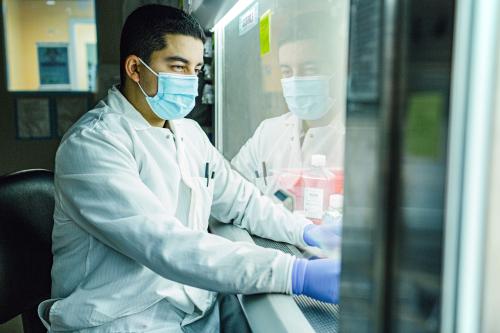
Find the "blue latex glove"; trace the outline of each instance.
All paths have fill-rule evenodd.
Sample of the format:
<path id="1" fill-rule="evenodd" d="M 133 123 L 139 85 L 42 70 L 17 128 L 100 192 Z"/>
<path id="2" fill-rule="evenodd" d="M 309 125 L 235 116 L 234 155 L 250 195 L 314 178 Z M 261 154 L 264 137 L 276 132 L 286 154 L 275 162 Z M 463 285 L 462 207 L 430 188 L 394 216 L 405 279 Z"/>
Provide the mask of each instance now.
<path id="1" fill-rule="evenodd" d="M 296 259 L 292 269 L 292 292 L 297 295 L 303 294 L 324 302 L 333 303 L 338 304 L 339 298 L 340 262 L 330 259 L 319 259 L 309 261 L 305 259 Z"/>
<path id="2" fill-rule="evenodd" d="M 323 224 L 319 225 L 311 224 L 305 227 L 303 235 L 303 239 L 307 245 L 312 246 L 318 247 L 322 249 L 329 250 L 333 250 L 339 246 L 341 242 L 341 225 L 337 224 Z"/>

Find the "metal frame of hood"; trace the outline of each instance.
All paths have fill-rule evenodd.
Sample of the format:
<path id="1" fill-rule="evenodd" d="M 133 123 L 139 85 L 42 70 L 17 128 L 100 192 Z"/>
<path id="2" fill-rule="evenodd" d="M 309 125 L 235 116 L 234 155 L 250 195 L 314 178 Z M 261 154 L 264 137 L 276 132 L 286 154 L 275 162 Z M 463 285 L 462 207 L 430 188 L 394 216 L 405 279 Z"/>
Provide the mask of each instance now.
<path id="1" fill-rule="evenodd" d="M 184 0 L 183 7 L 184 10 L 194 16 L 205 30 L 211 30 L 217 22 L 224 17 L 224 16 L 239 0 Z"/>

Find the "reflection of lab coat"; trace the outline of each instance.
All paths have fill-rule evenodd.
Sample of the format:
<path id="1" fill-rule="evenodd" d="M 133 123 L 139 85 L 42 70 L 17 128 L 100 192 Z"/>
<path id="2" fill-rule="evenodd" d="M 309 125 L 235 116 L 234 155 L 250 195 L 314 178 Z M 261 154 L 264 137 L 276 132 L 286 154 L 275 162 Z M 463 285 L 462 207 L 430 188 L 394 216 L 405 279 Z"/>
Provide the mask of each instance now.
<path id="1" fill-rule="evenodd" d="M 294 257 L 275 250 L 260 248 L 252 244 L 232 242 L 206 232 L 210 213 L 220 221 L 233 223 L 258 235 L 303 246 L 302 231 L 307 222 L 274 205 L 252 185 L 237 174 L 210 143 L 204 133 L 196 123 L 186 119 L 171 122 L 173 132 L 164 128 L 151 127 L 114 87 L 105 99 L 83 117 L 64 137 L 57 153 L 55 174 L 56 202 L 54 217 L 53 244 L 52 297 L 59 300 L 50 308 L 51 331 L 82 329 L 86 332 L 151 331 L 166 326 L 166 320 L 182 320 L 183 326 L 211 312 L 216 294 L 210 291 L 247 294 L 266 292 L 291 293 L 290 279 Z M 170 305 L 186 315 L 177 317 L 173 313 L 161 315 Z M 204 179 L 206 161 L 210 164 L 210 174 L 214 171 L 214 179 Z M 202 329 L 206 332 L 218 331 L 217 323 Z M 53 301 L 41 303 L 40 314 Z"/>
<path id="2" fill-rule="evenodd" d="M 272 196 L 279 187 L 278 178 L 287 170 L 293 172 L 310 167 L 311 155 L 316 154 L 326 155 L 326 167 L 336 169 L 343 169 L 345 127 L 338 114 L 328 126 L 311 128 L 304 134 L 302 130 L 302 122 L 290 112 L 280 116 L 264 120 L 256 130 L 254 134 L 243 146 L 231 162 L 235 169 L 239 171 L 244 177 L 255 183 L 262 193 Z M 262 162 L 265 162 L 268 176 L 264 183 Z"/>

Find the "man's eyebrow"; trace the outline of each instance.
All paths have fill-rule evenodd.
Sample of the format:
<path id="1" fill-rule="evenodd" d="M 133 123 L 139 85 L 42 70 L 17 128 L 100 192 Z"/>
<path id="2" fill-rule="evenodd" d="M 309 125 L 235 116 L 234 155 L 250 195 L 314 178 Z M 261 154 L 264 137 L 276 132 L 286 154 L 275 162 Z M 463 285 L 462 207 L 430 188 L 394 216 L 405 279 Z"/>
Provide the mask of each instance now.
<path id="1" fill-rule="evenodd" d="M 185 63 L 183 64 L 188 64 L 190 63 L 189 60 L 180 56 L 170 56 L 165 58 L 166 61 L 169 62 L 179 61 Z M 201 62 L 196 65 L 198 66 L 203 66 L 204 64 L 205 63 Z"/>
<path id="2" fill-rule="evenodd" d="M 312 60 L 310 61 L 306 61 L 301 64 L 301 66 L 316 65 L 317 65 L 321 62 L 317 60 Z"/>
<path id="3" fill-rule="evenodd" d="M 182 62 L 186 64 L 189 64 L 189 60 L 180 56 L 170 56 L 165 58 L 165 60 L 169 62 L 178 61 Z"/>

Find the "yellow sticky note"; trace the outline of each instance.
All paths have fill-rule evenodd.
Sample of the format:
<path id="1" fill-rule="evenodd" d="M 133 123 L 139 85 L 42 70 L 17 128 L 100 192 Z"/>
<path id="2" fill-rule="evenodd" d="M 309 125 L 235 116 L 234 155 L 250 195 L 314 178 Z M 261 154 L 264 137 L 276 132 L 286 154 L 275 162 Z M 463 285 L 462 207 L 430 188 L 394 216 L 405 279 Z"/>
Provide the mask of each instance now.
<path id="1" fill-rule="evenodd" d="M 260 52 L 261 56 L 262 56 L 270 52 L 271 42 L 271 12 L 272 11 L 268 10 L 260 17 Z"/>

